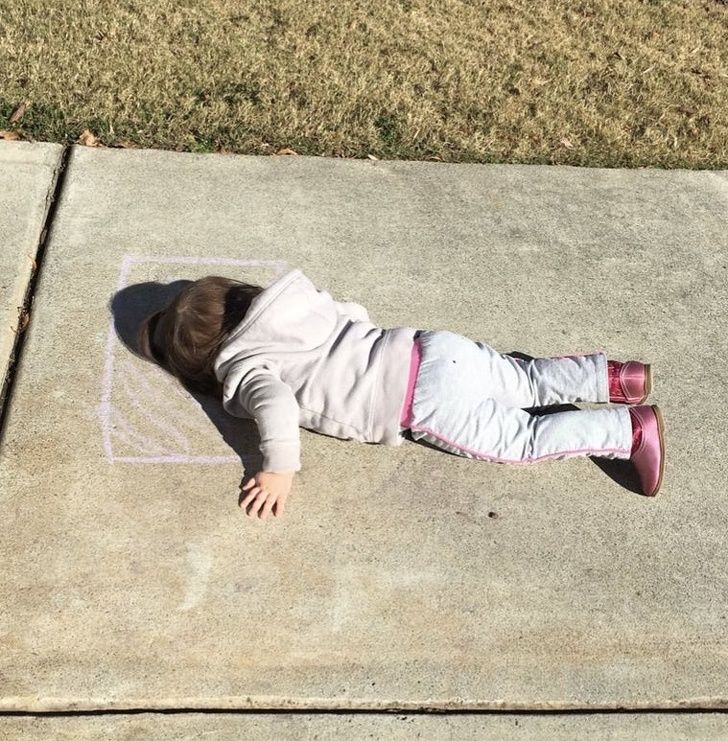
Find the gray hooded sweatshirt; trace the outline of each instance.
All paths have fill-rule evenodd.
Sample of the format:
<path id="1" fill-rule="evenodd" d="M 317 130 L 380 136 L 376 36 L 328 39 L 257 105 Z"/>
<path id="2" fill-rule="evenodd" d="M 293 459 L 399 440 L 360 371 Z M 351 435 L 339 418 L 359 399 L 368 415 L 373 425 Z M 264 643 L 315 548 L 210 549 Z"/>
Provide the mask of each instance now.
<path id="1" fill-rule="evenodd" d="M 259 430 L 264 471 L 301 470 L 299 426 L 339 438 L 392 445 L 401 445 L 400 416 L 407 387 L 412 347 L 416 329 L 404 327 L 383 329 L 372 324 L 365 308 L 355 303 L 338 303 L 326 292 L 319 289 L 297 268 L 280 277 L 253 299 L 244 318 L 223 343 L 214 366 L 217 379 L 223 384 L 223 406 L 231 415 L 255 419 Z"/>

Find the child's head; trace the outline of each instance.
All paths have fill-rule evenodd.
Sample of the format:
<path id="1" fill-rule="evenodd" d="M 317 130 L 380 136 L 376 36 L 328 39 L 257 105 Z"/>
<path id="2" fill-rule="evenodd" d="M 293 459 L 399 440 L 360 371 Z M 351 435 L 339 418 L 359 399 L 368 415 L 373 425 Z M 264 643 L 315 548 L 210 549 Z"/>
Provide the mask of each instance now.
<path id="1" fill-rule="evenodd" d="M 252 299 L 261 292 L 262 288 L 223 277 L 209 276 L 198 280 L 185 287 L 166 308 L 147 318 L 139 329 L 138 346 L 143 356 L 165 368 L 182 382 L 189 390 L 219 396 L 221 388 L 214 374 L 214 363 L 220 347 L 229 334 L 243 319 Z"/>

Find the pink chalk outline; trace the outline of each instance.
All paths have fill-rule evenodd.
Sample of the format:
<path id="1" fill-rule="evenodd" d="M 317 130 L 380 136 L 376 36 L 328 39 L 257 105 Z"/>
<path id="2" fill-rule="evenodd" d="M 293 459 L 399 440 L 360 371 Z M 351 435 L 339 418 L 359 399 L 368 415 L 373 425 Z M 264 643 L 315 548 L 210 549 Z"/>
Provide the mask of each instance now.
<path id="1" fill-rule="evenodd" d="M 194 456 L 179 454 L 148 456 L 115 456 L 113 452 L 112 435 L 112 415 L 114 411 L 111 401 L 112 397 L 115 347 L 119 344 L 114 327 L 113 315 L 109 321 L 101 402 L 97 408 L 100 419 L 103 443 L 106 458 L 109 463 L 197 463 L 217 464 L 224 463 L 239 462 L 238 455 L 222 456 Z M 274 280 L 283 274 L 290 268 L 285 261 L 277 260 L 242 259 L 228 258 L 181 256 L 176 257 L 123 255 L 117 286 L 117 292 L 126 286 L 130 270 L 134 265 L 145 263 L 184 265 L 220 265 L 242 267 L 260 267 L 271 268 L 275 271 Z"/>

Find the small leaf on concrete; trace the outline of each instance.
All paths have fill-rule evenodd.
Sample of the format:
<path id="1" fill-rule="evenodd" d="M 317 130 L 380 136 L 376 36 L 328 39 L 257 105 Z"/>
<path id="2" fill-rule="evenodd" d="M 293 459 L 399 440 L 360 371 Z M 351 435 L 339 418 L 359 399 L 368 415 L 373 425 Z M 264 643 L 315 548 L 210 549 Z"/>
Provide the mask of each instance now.
<path id="1" fill-rule="evenodd" d="M 288 148 L 282 148 L 282 149 L 277 150 L 276 155 L 297 155 L 298 153 L 292 149 Z"/>
<path id="2" fill-rule="evenodd" d="M 15 131 L 8 131 L 0 130 L 0 139 L 11 141 L 16 140 L 20 140 L 20 135 Z"/>

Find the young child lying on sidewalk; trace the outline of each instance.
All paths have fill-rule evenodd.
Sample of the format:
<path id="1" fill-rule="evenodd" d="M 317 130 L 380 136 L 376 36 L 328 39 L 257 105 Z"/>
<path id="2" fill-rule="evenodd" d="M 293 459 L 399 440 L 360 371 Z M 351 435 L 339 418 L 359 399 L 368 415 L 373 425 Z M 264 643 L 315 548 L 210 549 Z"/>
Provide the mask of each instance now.
<path id="1" fill-rule="evenodd" d="M 168 369 L 190 390 L 216 395 L 230 414 L 256 420 L 264 466 L 241 487 L 246 494 L 240 504 L 252 518 L 282 515 L 295 473 L 301 469 L 299 426 L 339 438 L 392 445 L 402 444 L 407 429 L 414 440 L 423 439 L 450 452 L 475 459 L 516 464 L 581 456 L 632 460 L 645 495 L 654 496 L 660 488 L 664 466 L 664 424 L 658 407 L 642 405 L 651 390 L 651 367 L 636 361 L 619 363 L 600 353 L 523 360 L 500 353 L 485 344 L 448 331 L 417 330 L 406 326 L 383 330 L 371 322 L 366 309 L 355 303 L 336 302 L 328 292 L 319 289 L 299 270 L 291 270 L 264 289 L 222 277 L 208 276 L 187 286 L 164 310 L 146 319 L 139 332 L 139 346 L 144 356 Z M 537 417 L 523 409 L 577 402 L 615 402 L 631 405 L 562 412 Z"/>

